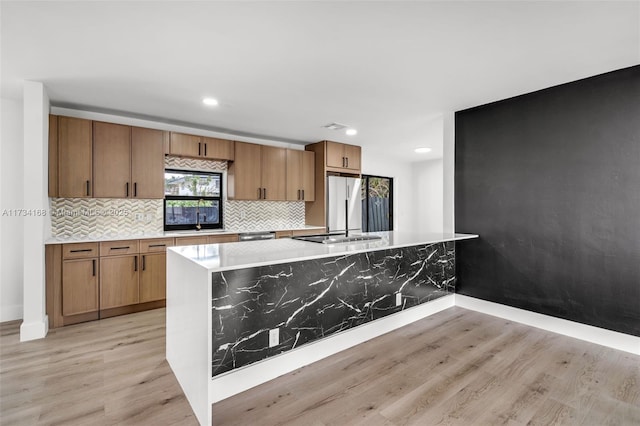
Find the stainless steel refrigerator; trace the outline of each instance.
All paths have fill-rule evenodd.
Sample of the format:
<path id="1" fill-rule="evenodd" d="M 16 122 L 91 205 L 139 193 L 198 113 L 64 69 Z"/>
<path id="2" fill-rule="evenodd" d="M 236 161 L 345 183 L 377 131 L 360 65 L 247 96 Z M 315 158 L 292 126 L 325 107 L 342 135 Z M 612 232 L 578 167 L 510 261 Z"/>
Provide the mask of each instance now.
<path id="1" fill-rule="evenodd" d="M 345 232 L 345 224 L 348 219 L 349 232 L 354 231 L 361 231 L 362 215 L 361 186 L 361 178 L 355 178 L 336 176 L 329 176 L 327 179 L 327 223 L 329 232 Z"/>

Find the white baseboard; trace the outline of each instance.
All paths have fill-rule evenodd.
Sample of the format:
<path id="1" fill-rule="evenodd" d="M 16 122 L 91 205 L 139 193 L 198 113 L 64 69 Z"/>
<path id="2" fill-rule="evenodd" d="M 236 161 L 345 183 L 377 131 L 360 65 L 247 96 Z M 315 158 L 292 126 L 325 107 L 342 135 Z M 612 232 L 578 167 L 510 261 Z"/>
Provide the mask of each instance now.
<path id="1" fill-rule="evenodd" d="M 22 342 L 39 339 L 46 337 L 48 330 L 48 317 L 49 316 L 45 315 L 42 321 L 34 321 L 27 323 L 23 322 L 20 327 L 20 341 Z"/>
<path id="2" fill-rule="evenodd" d="M 284 353 L 219 376 L 211 380 L 209 387 L 210 402 L 214 403 L 266 382 L 349 348 L 454 306 L 454 295 L 448 295 L 357 327 L 300 347 Z"/>
<path id="3" fill-rule="evenodd" d="M 464 308 L 542 329 L 556 333 L 638 355 L 640 355 L 640 337 L 617 332 L 559 318 L 533 312 L 463 295 L 455 294 L 455 305 Z"/>
<path id="4" fill-rule="evenodd" d="M 17 320 L 22 319 L 23 315 L 23 305 L 7 305 L 1 307 L 0 314 L 0 322 L 4 322 Z"/>

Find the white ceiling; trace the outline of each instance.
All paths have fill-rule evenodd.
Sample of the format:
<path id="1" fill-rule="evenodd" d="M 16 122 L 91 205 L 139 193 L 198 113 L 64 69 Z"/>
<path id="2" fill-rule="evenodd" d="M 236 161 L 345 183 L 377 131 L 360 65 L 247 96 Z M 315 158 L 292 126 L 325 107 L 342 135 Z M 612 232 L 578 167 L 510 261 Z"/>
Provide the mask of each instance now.
<path id="1" fill-rule="evenodd" d="M 21 98 L 23 80 L 44 81 L 53 105 L 99 111 L 107 111 L 190 124 L 197 127 L 290 142 L 308 143 L 328 139 L 357 144 L 397 159 L 414 161 L 441 155 L 441 121 L 439 115 L 640 63 L 640 1 L 570 2 L 546 1 L 353 2 L 349 1 L 283 2 L 178 2 L 162 1 L 116 2 L 1 1 L 1 49 L 2 97 Z M 360 132 L 354 138 L 321 127 L 333 121 L 353 126 Z M 222 103 L 216 108 L 202 106 L 201 98 L 212 95 Z M 413 147 L 434 145 L 435 151 L 425 156 L 413 154 Z"/>

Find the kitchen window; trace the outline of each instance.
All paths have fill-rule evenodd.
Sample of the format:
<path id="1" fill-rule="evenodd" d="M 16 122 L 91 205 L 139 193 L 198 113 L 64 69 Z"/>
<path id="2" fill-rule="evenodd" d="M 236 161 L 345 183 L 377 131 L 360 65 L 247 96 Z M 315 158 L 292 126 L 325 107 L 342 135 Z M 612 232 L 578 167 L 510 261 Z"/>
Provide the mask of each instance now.
<path id="1" fill-rule="evenodd" d="M 222 173 L 216 172 L 205 172 L 165 169 L 164 226 L 164 231 L 181 230 L 214 229 L 223 227 L 222 208 Z"/>

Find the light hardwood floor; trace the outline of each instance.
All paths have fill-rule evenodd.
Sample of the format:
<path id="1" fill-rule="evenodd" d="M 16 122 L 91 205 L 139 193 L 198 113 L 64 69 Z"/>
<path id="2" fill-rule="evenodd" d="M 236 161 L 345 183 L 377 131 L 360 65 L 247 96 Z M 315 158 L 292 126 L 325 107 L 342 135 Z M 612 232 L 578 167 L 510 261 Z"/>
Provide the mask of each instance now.
<path id="1" fill-rule="evenodd" d="M 452 308 L 301 369 L 214 405 L 212 409 L 216 425 L 452 425 L 640 425 L 640 357 L 460 308 Z M 18 344 L 18 322 L 5 323 L 0 326 L 0 425 L 72 424 L 94 425 L 111 424 L 147 424 L 152 425 L 197 424 L 183 395 L 164 358 L 164 309 L 53 330 L 45 340 Z"/>

